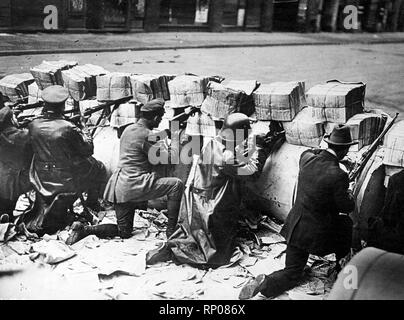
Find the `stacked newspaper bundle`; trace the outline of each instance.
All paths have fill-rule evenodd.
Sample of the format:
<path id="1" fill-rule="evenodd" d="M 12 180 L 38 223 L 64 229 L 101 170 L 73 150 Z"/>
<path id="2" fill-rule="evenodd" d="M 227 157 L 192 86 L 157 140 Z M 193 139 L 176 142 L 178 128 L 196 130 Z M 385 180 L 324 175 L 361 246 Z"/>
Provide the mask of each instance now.
<path id="1" fill-rule="evenodd" d="M 105 75 L 97 76 L 96 80 L 97 82 L 97 101 L 113 101 L 132 96 L 132 93 L 130 79 L 130 75 L 125 73 L 114 72 Z"/>
<path id="2" fill-rule="evenodd" d="M 27 73 L 23 73 L 21 74 L 17 74 L 9 75 L 5 77 L 0 80 L 0 91 L 2 95 L 7 97 L 12 102 L 17 102 L 21 101 L 23 102 L 27 99 L 29 94 L 28 87 L 34 80 L 31 74 Z"/>
<path id="3" fill-rule="evenodd" d="M 85 76 L 87 84 L 87 91 L 88 89 L 87 96 L 90 97 L 95 97 L 97 88 L 96 77 L 101 75 L 105 75 L 109 73 L 109 71 L 105 70 L 103 67 L 91 64 L 86 64 L 84 65 L 80 65 L 73 68 L 75 70 L 82 73 Z"/>
<path id="4" fill-rule="evenodd" d="M 317 85 L 311 88 L 307 93 L 307 101 L 308 105 L 313 107 L 313 117 L 324 122 L 327 121 L 342 124 L 346 123 L 348 119 L 357 114 L 363 112 L 365 92 L 366 84 L 359 82 L 360 83 L 341 82 L 337 80 L 333 80 L 323 84 Z"/>
<path id="5" fill-rule="evenodd" d="M 87 86 L 87 82 L 86 75 L 73 69 L 69 69 L 71 70 L 66 70 L 62 71 L 62 76 L 64 84 L 64 86 L 68 89 L 70 97 L 74 99 L 76 101 L 80 101 L 85 99 L 88 98 L 86 92 L 88 91 Z"/>
<path id="6" fill-rule="evenodd" d="M 166 100 L 164 101 L 170 100 L 170 94 L 168 86 L 168 82 L 176 77 L 173 75 L 161 75 L 151 81 L 151 90 L 152 88 L 154 98 L 160 98 Z"/>
<path id="7" fill-rule="evenodd" d="M 404 121 L 402 120 L 393 125 L 391 129 L 387 133 L 384 138 L 384 144 L 383 146 L 385 151 L 384 156 L 383 164 L 391 166 L 400 167 L 404 167 Z"/>
<path id="8" fill-rule="evenodd" d="M 57 61 L 43 61 L 39 66 L 33 67 L 30 71 L 34 78 L 39 88 L 42 90 L 52 85 L 63 85 L 63 80 L 61 72 L 63 70 L 67 70 L 78 64 L 76 63 L 78 62 L 62 60 Z"/>
<path id="9" fill-rule="evenodd" d="M 202 112 L 197 112 L 190 116 L 187 121 L 187 125 L 185 130 L 185 134 L 190 136 L 194 136 L 215 137 L 216 135 L 216 128 L 214 120 L 208 115 Z"/>
<path id="10" fill-rule="evenodd" d="M 205 98 L 208 94 L 208 83 L 212 81 L 218 83 L 222 83 L 225 79 L 223 77 L 219 76 L 201 76 L 203 79 L 204 96 Z"/>
<path id="11" fill-rule="evenodd" d="M 65 87 L 69 90 L 70 95 L 75 101 L 79 101 L 93 97 L 96 95 L 96 77 L 102 75 L 109 73 L 103 68 L 98 66 L 87 64 L 88 65 L 78 66 L 74 67 L 74 68 L 62 71 L 62 75 Z"/>
<path id="12" fill-rule="evenodd" d="M 311 115 L 312 112 L 308 106 L 298 113 L 294 119 L 290 122 L 283 122 L 284 130 L 285 128 L 286 141 L 291 144 L 304 146 L 311 147 L 318 147 L 322 140 L 324 133 L 323 123 L 321 121 L 313 119 Z"/>
<path id="13" fill-rule="evenodd" d="M 153 99 L 154 95 L 153 96 L 153 91 L 151 87 L 151 83 L 154 79 L 158 79 L 158 76 L 150 74 L 137 74 L 131 76 L 130 79 L 131 82 L 133 99 L 143 104 Z"/>
<path id="14" fill-rule="evenodd" d="M 240 93 L 238 97 L 238 105 L 237 112 L 240 112 L 250 116 L 254 113 L 255 109 L 252 93 L 258 88 L 260 84 L 255 80 L 230 80 L 229 82 L 223 83 L 226 87 L 236 91 L 239 91 Z"/>
<path id="15" fill-rule="evenodd" d="M 269 84 L 262 84 L 253 94 L 253 99 L 254 99 L 256 115 L 258 120 L 292 121 L 298 112 L 303 108 L 306 103 L 305 98 L 305 82 L 276 82 Z"/>
<path id="16" fill-rule="evenodd" d="M 350 127 L 351 135 L 352 139 L 358 141 L 357 150 L 359 150 L 364 146 L 370 145 L 380 134 L 383 129 L 381 125 L 383 122 L 382 116 L 374 113 L 364 113 L 360 114 L 357 114 L 350 118 L 346 124 Z"/>
<path id="17" fill-rule="evenodd" d="M 212 116 L 213 120 L 220 120 L 226 118 L 226 116 L 230 114 L 238 111 L 238 104 L 240 93 L 241 92 L 228 88 L 222 84 L 214 82 L 208 82 L 208 94 L 203 102 L 201 107 L 201 111 Z"/>
<path id="18" fill-rule="evenodd" d="M 139 104 L 127 103 L 123 103 L 125 104 L 120 104 L 118 108 L 112 113 L 110 123 L 111 126 L 116 128 L 120 128 L 122 127 L 136 122 L 139 117 L 140 110 L 140 106 Z"/>
<path id="19" fill-rule="evenodd" d="M 168 86 L 170 94 L 171 107 L 178 108 L 190 106 L 201 106 L 204 100 L 204 79 L 200 77 L 192 75 L 181 75 L 168 82 Z"/>
<path id="20" fill-rule="evenodd" d="M 29 104 L 33 104 L 39 101 L 42 101 L 42 96 L 41 98 L 42 92 L 42 90 L 40 90 L 36 82 L 34 82 L 28 86 L 28 94 L 29 94 L 28 98 L 28 102 Z"/>

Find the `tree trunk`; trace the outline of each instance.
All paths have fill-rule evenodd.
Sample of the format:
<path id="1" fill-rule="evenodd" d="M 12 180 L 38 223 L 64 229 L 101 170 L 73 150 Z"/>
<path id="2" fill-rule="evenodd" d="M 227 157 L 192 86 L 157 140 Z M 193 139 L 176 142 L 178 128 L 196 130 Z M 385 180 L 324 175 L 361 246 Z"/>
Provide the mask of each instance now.
<path id="1" fill-rule="evenodd" d="M 144 22 L 144 31 L 149 32 L 153 32 L 158 31 L 159 27 L 160 13 L 160 4 L 161 0 L 147 0 L 146 3 L 145 15 Z"/>
<path id="2" fill-rule="evenodd" d="M 208 15 L 209 25 L 210 31 L 215 32 L 222 32 L 223 30 L 222 24 L 225 1 L 223 0 L 211 0 L 210 3 Z"/>
<path id="3" fill-rule="evenodd" d="M 273 0 L 263 0 L 262 2 L 261 15 L 261 31 L 266 32 L 272 32 L 273 26 L 273 15 L 274 11 Z"/>

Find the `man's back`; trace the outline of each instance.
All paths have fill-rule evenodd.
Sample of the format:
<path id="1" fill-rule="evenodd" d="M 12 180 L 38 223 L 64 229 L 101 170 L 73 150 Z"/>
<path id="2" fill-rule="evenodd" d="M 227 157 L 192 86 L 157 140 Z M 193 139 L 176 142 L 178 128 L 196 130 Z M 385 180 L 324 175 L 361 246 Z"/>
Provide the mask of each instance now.
<path id="1" fill-rule="evenodd" d="M 33 165 L 30 171 L 30 180 L 36 189 L 44 196 L 50 197 L 63 192 L 77 192 L 77 179 L 82 175 L 89 172 L 92 166 L 88 160 L 93 152 L 92 138 L 82 133 L 78 127 L 60 117 L 45 116 L 34 120 L 29 124 L 29 128 L 34 154 Z"/>
<path id="2" fill-rule="evenodd" d="M 349 196 L 347 191 L 349 183 L 347 174 L 339 167 L 339 163 L 336 156 L 325 150 L 308 150 L 302 154 L 299 164 L 300 168 L 297 193 L 296 202 L 289 214 L 284 227 L 282 233 L 290 244 L 315 254 L 321 255 L 327 251 L 328 241 L 333 234 L 333 229 L 339 213 L 349 213 L 354 207 L 354 202 Z"/>
<path id="3" fill-rule="evenodd" d="M 93 146 L 90 139 L 85 139 L 80 132 L 80 130 L 70 122 L 60 118 L 43 117 L 32 121 L 29 126 L 29 130 L 35 155 L 35 160 L 46 162 L 54 162 L 59 165 L 71 165 L 71 161 L 77 160 L 77 158 L 91 156 L 93 152 Z"/>
<path id="4" fill-rule="evenodd" d="M 120 157 L 118 167 L 127 175 L 134 176 L 138 176 L 142 174 L 152 172 L 152 166 L 149 161 L 147 151 L 145 147 L 145 144 L 151 131 L 143 122 L 138 122 L 131 125 L 126 128 L 121 137 L 120 144 Z"/>

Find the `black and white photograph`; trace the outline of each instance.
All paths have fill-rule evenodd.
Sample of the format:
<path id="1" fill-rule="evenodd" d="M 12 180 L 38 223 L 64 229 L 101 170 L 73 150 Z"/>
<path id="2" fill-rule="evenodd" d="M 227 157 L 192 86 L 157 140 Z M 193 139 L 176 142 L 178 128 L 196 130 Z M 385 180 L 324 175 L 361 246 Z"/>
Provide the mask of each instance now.
<path id="1" fill-rule="evenodd" d="M 292 304 L 296 301 L 357 300 L 404 300 L 404 0 L 0 0 L 0 301 L 42 300 L 119 300 L 144 301 L 151 318 L 174 316 L 178 318 L 221 317 L 243 318 L 253 309 L 266 313 L 271 303 Z"/>

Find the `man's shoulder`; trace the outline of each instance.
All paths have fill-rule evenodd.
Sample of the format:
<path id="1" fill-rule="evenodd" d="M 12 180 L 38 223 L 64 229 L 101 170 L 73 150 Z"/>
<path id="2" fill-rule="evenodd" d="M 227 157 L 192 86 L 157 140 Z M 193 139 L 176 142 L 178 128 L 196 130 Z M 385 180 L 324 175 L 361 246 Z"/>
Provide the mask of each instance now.
<path id="1" fill-rule="evenodd" d="M 144 126 L 138 125 L 137 122 L 126 127 L 122 135 L 121 139 L 125 140 L 128 139 L 134 140 L 132 139 L 141 140 L 146 140 L 147 138 L 150 134 L 151 130 Z"/>

